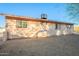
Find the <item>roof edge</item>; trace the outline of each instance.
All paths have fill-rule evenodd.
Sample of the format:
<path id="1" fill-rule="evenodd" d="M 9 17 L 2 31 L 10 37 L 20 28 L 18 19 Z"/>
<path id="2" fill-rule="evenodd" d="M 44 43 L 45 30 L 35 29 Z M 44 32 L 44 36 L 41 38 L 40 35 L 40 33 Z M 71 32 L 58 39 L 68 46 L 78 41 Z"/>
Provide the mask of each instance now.
<path id="1" fill-rule="evenodd" d="M 73 25 L 74 23 L 62 22 L 56 21 L 45 19 L 34 18 L 26 16 L 20 16 L 8 14 L 0 13 L 1 16 L 6 16 L 4 17 L 9 18 L 13 19 L 13 18 L 22 20 L 26 20 L 31 21 L 29 20 L 36 21 L 47 22 L 52 23 L 65 24 L 69 25 Z"/>

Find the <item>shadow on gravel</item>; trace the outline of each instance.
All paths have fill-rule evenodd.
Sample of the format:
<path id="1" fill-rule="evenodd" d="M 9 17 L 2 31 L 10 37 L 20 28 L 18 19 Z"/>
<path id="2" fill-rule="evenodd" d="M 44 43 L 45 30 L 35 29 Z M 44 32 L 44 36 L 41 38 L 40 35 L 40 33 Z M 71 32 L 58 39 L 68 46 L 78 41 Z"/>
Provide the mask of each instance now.
<path id="1" fill-rule="evenodd" d="M 67 35 L 57 36 L 53 36 L 45 38 L 23 38 L 19 39 L 11 40 L 6 41 L 2 48 L 0 50 L 0 55 L 16 56 L 79 56 L 79 35 L 78 35 L 70 34 L 72 35 Z"/>

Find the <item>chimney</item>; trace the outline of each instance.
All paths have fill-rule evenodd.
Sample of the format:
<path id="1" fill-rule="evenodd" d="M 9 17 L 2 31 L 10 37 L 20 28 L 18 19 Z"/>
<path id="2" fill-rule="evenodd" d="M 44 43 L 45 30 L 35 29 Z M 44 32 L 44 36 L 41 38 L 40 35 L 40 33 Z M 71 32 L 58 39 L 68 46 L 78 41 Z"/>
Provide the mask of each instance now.
<path id="1" fill-rule="evenodd" d="M 47 19 L 47 14 L 41 14 L 41 19 Z"/>

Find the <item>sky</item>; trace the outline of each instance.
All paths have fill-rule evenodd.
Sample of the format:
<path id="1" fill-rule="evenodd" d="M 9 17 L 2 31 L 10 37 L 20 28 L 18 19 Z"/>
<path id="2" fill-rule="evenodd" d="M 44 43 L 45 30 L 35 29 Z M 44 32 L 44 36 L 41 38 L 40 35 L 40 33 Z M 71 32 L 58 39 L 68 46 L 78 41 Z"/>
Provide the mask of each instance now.
<path id="1" fill-rule="evenodd" d="M 74 23 L 78 24 L 78 23 L 71 20 L 67 17 L 66 6 L 67 8 L 66 4 L 62 3 L 0 3 L 0 13 L 4 13 L 16 15 L 23 16 L 29 16 L 35 18 L 40 18 L 41 16 L 40 15 L 44 13 L 47 14 L 48 18 L 47 16 L 48 20 L 52 20 L 66 22 Z M 0 27 L 4 27 L 5 25 L 5 18 L 2 16 L 0 16 Z"/>

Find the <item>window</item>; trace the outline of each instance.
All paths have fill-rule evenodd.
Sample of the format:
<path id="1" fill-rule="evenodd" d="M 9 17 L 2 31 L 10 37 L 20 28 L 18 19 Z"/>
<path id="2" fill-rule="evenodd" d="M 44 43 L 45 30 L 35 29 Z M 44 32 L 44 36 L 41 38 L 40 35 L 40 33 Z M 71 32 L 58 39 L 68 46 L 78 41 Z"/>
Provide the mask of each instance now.
<path id="1" fill-rule="evenodd" d="M 22 28 L 22 21 L 21 20 L 17 20 L 16 23 L 16 27 L 21 28 Z"/>
<path id="2" fill-rule="evenodd" d="M 61 24 L 56 24 L 55 29 L 61 29 Z"/>
<path id="3" fill-rule="evenodd" d="M 16 27 L 19 28 L 27 28 L 27 21 L 17 20 L 16 23 Z"/>
<path id="4" fill-rule="evenodd" d="M 26 21 L 22 21 L 22 26 L 23 28 L 27 28 L 27 22 Z"/>
<path id="5" fill-rule="evenodd" d="M 71 29 L 72 26 L 71 25 L 67 25 L 67 29 Z"/>
<path id="6" fill-rule="evenodd" d="M 57 23 L 55 29 L 58 29 L 58 25 Z"/>

